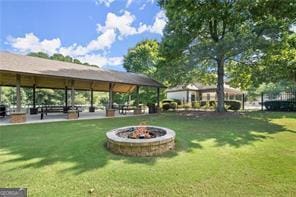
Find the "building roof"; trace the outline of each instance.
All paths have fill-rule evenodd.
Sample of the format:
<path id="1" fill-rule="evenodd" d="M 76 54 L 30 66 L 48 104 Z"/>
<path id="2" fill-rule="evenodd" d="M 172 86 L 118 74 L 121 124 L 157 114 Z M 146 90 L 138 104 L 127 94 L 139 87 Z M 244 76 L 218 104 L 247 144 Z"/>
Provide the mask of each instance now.
<path id="1" fill-rule="evenodd" d="M 6 77 L 10 74 L 20 74 L 28 77 L 33 76 L 41 78 L 47 77 L 52 79 L 57 78 L 65 80 L 73 80 L 92 81 L 92 83 L 106 82 L 110 83 L 110 82 L 119 84 L 134 85 L 157 87 L 164 87 L 162 84 L 146 76 L 145 75 L 127 72 L 122 72 L 104 69 L 97 67 L 88 66 L 79 64 L 46 59 L 36 57 L 26 56 L 4 52 L 0 52 L 0 73 Z M 13 83 L 8 81 L 0 80 L 0 85 L 14 85 Z M 51 88 L 59 88 L 60 86 L 56 87 Z"/>
<path id="2" fill-rule="evenodd" d="M 174 87 L 169 88 L 165 91 L 170 92 L 174 92 L 190 90 L 191 91 L 205 91 L 203 92 L 210 91 L 216 91 L 217 86 L 215 85 L 206 85 L 199 83 L 191 83 L 193 84 L 183 85 L 178 85 Z M 234 93 L 243 93 L 238 89 L 236 89 L 231 87 L 227 84 L 224 84 L 224 90 L 225 92 Z"/>

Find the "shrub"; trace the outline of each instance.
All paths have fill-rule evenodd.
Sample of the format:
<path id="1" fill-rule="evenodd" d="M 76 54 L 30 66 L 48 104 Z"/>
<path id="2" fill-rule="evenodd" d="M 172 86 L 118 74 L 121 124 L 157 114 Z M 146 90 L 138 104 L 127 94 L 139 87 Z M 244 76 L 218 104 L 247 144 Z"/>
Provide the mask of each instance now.
<path id="1" fill-rule="evenodd" d="M 171 102 L 170 105 L 170 109 L 174 109 L 175 110 L 176 109 L 178 105 L 177 102 Z"/>
<path id="2" fill-rule="evenodd" d="M 194 109 L 198 109 L 202 106 L 201 105 L 199 101 L 194 101 L 193 103 L 193 107 Z"/>
<path id="3" fill-rule="evenodd" d="M 241 107 L 241 103 L 238 101 L 224 101 L 224 102 L 228 107 L 229 105 L 228 109 L 231 110 L 239 110 Z"/>
<path id="4" fill-rule="evenodd" d="M 225 107 L 225 109 L 234 110 L 239 110 L 241 106 L 241 103 L 238 101 L 224 101 Z M 206 109 L 215 109 L 217 105 L 216 106 L 216 101 L 210 100 L 212 101 L 200 101 L 201 106 Z"/>
<path id="5" fill-rule="evenodd" d="M 171 99 L 163 99 L 161 103 L 162 103 L 162 107 L 164 111 L 166 111 L 170 109 L 174 109 L 175 111 L 176 107 L 177 109 L 178 103 Z"/>
<path id="6" fill-rule="evenodd" d="M 265 101 L 264 104 L 265 108 L 269 111 L 296 111 L 296 102 L 290 101 Z"/>
<path id="7" fill-rule="evenodd" d="M 206 101 L 206 103 L 204 107 L 206 108 L 204 109 L 209 109 L 211 105 L 210 106 L 210 101 Z"/>
<path id="8" fill-rule="evenodd" d="M 191 108 L 192 107 L 190 103 L 186 103 L 188 104 L 184 104 L 183 107 L 187 110 Z"/>
<path id="9" fill-rule="evenodd" d="M 170 109 L 170 103 L 163 103 L 162 106 L 163 110 L 166 111 Z"/>
<path id="10" fill-rule="evenodd" d="M 210 102 L 210 109 L 216 109 L 216 102 Z"/>
<path id="11" fill-rule="evenodd" d="M 175 101 L 171 99 L 164 99 L 161 101 L 164 105 L 164 103 L 170 103 Z"/>

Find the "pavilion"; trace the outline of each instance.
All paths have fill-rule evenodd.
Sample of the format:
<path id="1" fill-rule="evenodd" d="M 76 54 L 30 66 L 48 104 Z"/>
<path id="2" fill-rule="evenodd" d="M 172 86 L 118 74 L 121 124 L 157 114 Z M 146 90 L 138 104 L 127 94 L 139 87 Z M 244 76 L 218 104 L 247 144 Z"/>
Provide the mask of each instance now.
<path id="1" fill-rule="evenodd" d="M 140 86 L 147 86 L 157 88 L 157 105 L 159 108 L 159 98 L 160 88 L 164 87 L 162 84 L 144 75 L 135 73 L 114 71 L 91 66 L 52 60 L 35 57 L 19 55 L 7 52 L 0 52 L 0 86 L 5 86 L 16 87 L 16 108 L 15 112 L 11 114 L 10 120 L 17 123 L 26 121 L 25 117 L 25 113 L 21 111 L 21 100 L 20 87 L 28 87 L 33 89 L 33 107 L 32 112 L 36 111 L 36 88 L 65 89 L 65 106 L 68 107 L 67 98 L 67 94 L 68 90 L 71 90 L 71 107 L 74 109 L 75 97 L 75 90 L 86 90 L 91 92 L 90 112 L 94 112 L 93 99 L 93 92 L 96 91 L 109 92 L 109 101 L 108 107 L 106 110 L 106 116 L 114 116 L 114 111 L 112 108 L 112 92 L 127 93 L 137 91 L 136 107 L 139 107 L 139 90 Z M 78 117 L 76 114 L 75 110 L 68 112 L 68 118 Z"/>

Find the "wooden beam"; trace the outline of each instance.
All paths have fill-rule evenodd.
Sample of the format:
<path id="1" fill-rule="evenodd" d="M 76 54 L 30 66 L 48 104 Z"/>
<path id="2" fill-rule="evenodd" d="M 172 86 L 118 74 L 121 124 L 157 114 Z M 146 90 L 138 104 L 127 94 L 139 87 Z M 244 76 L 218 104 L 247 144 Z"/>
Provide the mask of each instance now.
<path id="1" fill-rule="evenodd" d="M 2 87 L 0 85 L 0 105 L 2 102 Z"/>
<path id="2" fill-rule="evenodd" d="M 33 96 L 32 100 L 33 98 L 33 107 L 35 110 L 36 106 L 36 84 L 34 84 L 33 87 L 33 93 L 32 98 Z"/>
<path id="3" fill-rule="evenodd" d="M 71 106 L 72 110 L 74 110 L 75 100 L 75 95 L 74 84 L 74 80 L 72 80 L 71 83 Z"/>
<path id="4" fill-rule="evenodd" d="M 91 92 L 90 91 L 91 95 L 90 102 L 92 108 L 93 106 L 93 89 L 90 90 Z"/>
<path id="5" fill-rule="evenodd" d="M 109 103 L 108 108 L 111 109 L 112 109 L 113 98 L 112 97 L 112 90 L 113 88 L 112 83 L 109 83 Z"/>
<path id="6" fill-rule="evenodd" d="M 17 106 L 16 110 L 17 112 L 21 112 L 21 92 L 20 87 L 21 81 L 21 77 L 18 73 L 16 76 L 16 98 L 17 96 L 16 100 L 16 104 Z"/>
<path id="7" fill-rule="evenodd" d="M 64 97 L 65 101 L 65 106 L 67 111 L 68 107 L 68 88 L 69 87 L 65 86 L 65 94 L 64 95 L 65 99 Z"/>
<path id="8" fill-rule="evenodd" d="M 138 85 L 136 88 L 136 106 L 138 109 L 139 105 L 139 91 L 140 87 Z"/>
<path id="9" fill-rule="evenodd" d="M 160 88 L 157 88 L 157 106 L 159 109 L 160 105 Z"/>

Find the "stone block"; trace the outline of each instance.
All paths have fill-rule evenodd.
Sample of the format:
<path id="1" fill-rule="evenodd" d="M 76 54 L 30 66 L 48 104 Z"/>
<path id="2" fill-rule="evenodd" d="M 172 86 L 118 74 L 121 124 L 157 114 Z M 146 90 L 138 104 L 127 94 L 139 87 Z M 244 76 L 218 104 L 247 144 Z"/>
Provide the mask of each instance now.
<path id="1" fill-rule="evenodd" d="M 22 123 L 26 122 L 26 113 L 24 112 L 12 112 L 10 116 L 10 122 L 13 123 Z"/>

